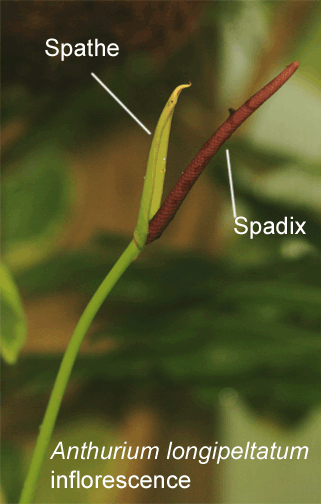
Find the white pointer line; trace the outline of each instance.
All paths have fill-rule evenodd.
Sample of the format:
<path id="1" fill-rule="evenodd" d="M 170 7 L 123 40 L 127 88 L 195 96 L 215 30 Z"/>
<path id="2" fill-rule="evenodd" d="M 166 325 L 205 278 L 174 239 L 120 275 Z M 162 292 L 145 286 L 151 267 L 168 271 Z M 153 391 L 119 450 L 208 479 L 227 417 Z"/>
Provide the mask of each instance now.
<path id="1" fill-rule="evenodd" d="M 233 186 L 232 173 L 230 160 L 229 151 L 230 150 L 226 149 L 226 155 L 228 170 L 229 180 L 231 197 L 232 205 L 234 220 L 237 218 L 235 202 L 235 199 Z"/>
<path id="2" fill-rule="evenodd" d="M 114 94 L 94 73 L 91 73 L 92 77 L 108 92 L 123 109 L 140 125 L 150 136 L 151 134 L 151 133 L 136 117 L 117 97 Z"/>

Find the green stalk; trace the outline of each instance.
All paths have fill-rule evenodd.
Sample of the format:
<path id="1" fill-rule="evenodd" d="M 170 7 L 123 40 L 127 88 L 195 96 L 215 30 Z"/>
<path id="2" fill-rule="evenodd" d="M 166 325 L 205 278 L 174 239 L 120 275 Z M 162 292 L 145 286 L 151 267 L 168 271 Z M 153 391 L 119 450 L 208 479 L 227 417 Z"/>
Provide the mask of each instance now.
<path id="1" fill-rule="evenodd" d="M 32 504 L 37 483 L 59 411 L 63 396 L 66 388 L 79 350 L 89 327 L 102 304 L 117 281 L 135 258 L 138 256 L 141 251 L 134 240 L 132 240 L 99 287 L 88 304 L 81 317 L 75 329 L 61 363 L 60 367 L 50 398 L 40 430 L 27 477 L 22 492 L 20 499 L 19 504 Z"/>
<path id="2" fill-rule="evenodd" d="M 19 504 L 32 504 L 37 483 L 59 411 L 61 404 L 78 352 L 91 323 L 105 299 L 117 281 L 131 263 L 137 257 L 144 247 L 149 233 L 149 221 L 159 208 L 163 189 L 167 150 L 171 123 L 174 109 L 181 90 L 190 85 L 181 85 L 174 90 L 161 115 L 156 128 L 149 156 L 143 192 L 137 223 L 134 234 L 134 238 L 113 267 L 88 304 L 75 329 L 61 363 L 40 430 L 28 473 L 20 499 Z"/>

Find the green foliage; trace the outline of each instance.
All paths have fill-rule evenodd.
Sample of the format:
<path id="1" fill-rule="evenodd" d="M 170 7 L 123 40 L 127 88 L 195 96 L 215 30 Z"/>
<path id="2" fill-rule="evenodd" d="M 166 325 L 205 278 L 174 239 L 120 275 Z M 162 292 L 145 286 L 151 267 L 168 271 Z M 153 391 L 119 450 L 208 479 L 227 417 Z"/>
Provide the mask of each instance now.
<path id="1" fill-rule="evenodd" d="M 318 385 L 320 377 L 321 337 L 320 299 L 321 271 L 319 258 L 306 256 L 295 260 L 280 259 L 269 264 L 239 270 L 234 269 L 219 261 L 179 254 L 175 255 L 163 253 L 148 264 L 133 263 L 114 288 L 99 313 L 100 328 L 92 338 L 116 338 L 117 348 L 109 354 L 93 358 L 80 357 L 73 374 L 85 380 L 97 379 L 140 382 L 160 380 L 189 385 L 194 389 L 199 401 L 215 398 L 222 387 L 234 387 L 259 413 L 274 416 L 284 423 L 296 422 L 316 403 L 321 402 L 321 395 Z M 112 259 L 105 256 L 115 248 L 115 240 L 104 238 L 102 247 L 95 251 L 60 255 L 20 275 L 18 281 L 27 296 L 29 287 L 32 294 L 55 290 L 83 290 L 89 297 L 96 288 L 96 284 Z M 304 384 L 310 391 L 309 395 L 295 394 L 297 387 L 301 390 L 299 376 L 304 376 Z M 51 375 L 45 362 L 41 380 L 47 375 L 49 387 Z M 39 362 L 31 379 L 37 381 Z M 261 389 L 266 401 L 261 403 Z M 288 401 L 282 402 L 282 397 L 288 397 Z"/>
<path id="2" fill-rule="evenodd" d="M 20 489 L 23 482 L 23 462 L 21 450 L 13 443 L 3 441 L 1 449 L 1 459 L 2 475 L 1 479 L 6 501 L 8 503 L 13 503 L 18 502 Z"/>
<path id="3" fill-rule="evenodd" d="M 296 51 L 296 58 L 299 59 L 304 68 L 304 77 L 315 85 L 319 90 L 321 81 L 321 6 L 317 1 L 314 5 L 314 12 L 309 24 L 309 30 L 305 37 L 302 37 L 299 42 L 299 46 Z"/>
<path id="4" fill-rule="evenodd" d="M 253 215 L 253 220 L 278 222 L 286 216 L 291 216 L 300 223 L 306 220 L 304 240 L 319 249 L 321 248 L 321 221 L 318 209 L 310 198 L 315 185 L 319 181 L 319 177 L 315 175 L 308 177 L 308 173 L 316 173 L 316 165 L 305 162 L 296 156 L 289 155 L 258 146 L 247 140 L 231 140 L 226 146 L 233 154 L 232 164 L 233 172 L 233 182 L 236 198 L 244 203 L 248 214 Z M 302 195 L 306 198 L 306 202 L 287 194 L 288 186 L 282 187 L 280 183 L 278 188 L 283 189 L 283 195 L 271 196 L 264 187 L 276 174 L 282 174 L 289 166 L 293 166 L 301 175 L 301 179 L 305 182 L 305 190 Z M 221 150 L 210 165 L 210 175 L 229 193 L 229 188 L 225 156 L 225 151 Z M 268 236 L 259 239 L 264 246 L 272 249 L 277 243 L 278 248 L 284 240 L 284 236 L 275 234 L 272 241 Z M 288 185 L 293 188 L 293 183 L 289 173 Z M 306 189 L 309 184 L 309 193 Z"/>
<path id="5" fill-rule="evenodd" d="M 27 330 L 26 325 L 26 320 L 24 312 L 17 287 L 9 272 L 5 266 L 2 263 L 0 267 L 1 291 L 1 341 L 1 355 L 7 363 L 14 364 L 17 360 L 21 348 L 25 340 Z"/>
<path id="6" fill-rule="evenodd" d="M 2 187 L 3 195 L 2 201 L 3 211 L 3 242 L 4 258 L 9 265 L 18 268 L 24 267 L 44 257 L 54 248 L 57 236 L 66 217 L 66 213 L 69 207 L 71 199 L 70 183 L 64 154 L 55 144 L 46 144 L 31 151 L 19 160 L 19 169 L 8 172 L 4 178 Z"/>

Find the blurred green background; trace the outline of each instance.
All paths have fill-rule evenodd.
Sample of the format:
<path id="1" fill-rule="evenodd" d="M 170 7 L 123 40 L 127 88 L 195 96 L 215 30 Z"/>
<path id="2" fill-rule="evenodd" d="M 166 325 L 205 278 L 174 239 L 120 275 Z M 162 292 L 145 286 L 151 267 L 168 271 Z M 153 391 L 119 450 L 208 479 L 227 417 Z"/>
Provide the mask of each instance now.
<path id="1" fill-rule="evenodd" d="M 209 165 L 160 241 L 150 245 L 119 281 L 101 309 L 83 345 L 61 409 L 50 451 L 62 439 L 67 446 L 91 441 L 99 445 L 158 445 L 163 452 L 170 440 L 184 446 L 221 444 L 246 446 L 247 440 L 262 445 L 308 445 L 310 450 L 307 461 L 230 461 L 202 466 L 195 461 L 120 463 L 59 461 L 46 459 L 35 503 L 135 502 L 320 503 L 321 375 L 321 171 L 320 119 L 321 115 L 321 11 L 319 2 L 292 1 L 150 2 L 2 2 L 2 7 L 2 147 L 3 169 L 2 196 L 2 249 L 4 288 L 2 299 L 3 399 L 2 502 L 17 502 L 58 366 L 82 309 L 131 238 L 136 220 L 151 139 L 89 75 L 94 71 L 152 133 L 166 100 L 177 85 L 192 82 L 192 87 L 182 93 L 175 111 L 170 142 L 165 189 L 166 194 L 201 146 L 228 116 L 228 108 L 236 108 L 296 58 L 301 66 L 289 82 L 239 129 Z M 50 470 L 66 474 L 78 468 L 89 474 L 190 474 L 193 485 L 188 491 L 50 491 Z M 277 222 L 287 216 L 306 223 L 306 236 L 240 236 L 234 233 L 224 148 L 230 149 L 238 214 L 253 220 Z M 121 51 L 117 58 L 70 58 L 63 62 L 45 55 L 45 40 L 51 37 L 74 44 L 96 38 L 105 43 L 118 42 Z"/>

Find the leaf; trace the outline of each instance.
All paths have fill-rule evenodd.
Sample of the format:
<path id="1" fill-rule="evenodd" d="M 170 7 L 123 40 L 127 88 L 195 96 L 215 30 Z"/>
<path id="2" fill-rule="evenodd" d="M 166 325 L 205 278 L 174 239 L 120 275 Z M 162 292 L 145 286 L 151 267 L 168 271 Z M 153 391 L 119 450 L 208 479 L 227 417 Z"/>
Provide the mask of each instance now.
<path id="1" fill-rule="evenodd" d="M 289 305 L 293 307 L 303 308 L 305 305 L 317 310 L 317 313 L 321 313 L 321 288 L 319 287 L 305 286 L 301 284 L 297 284 L 274 281 L 268 282 L 242 282 L 233 284 L 225 289 L 222 295 L 222 299 L 238 299 L 242 301 L 249 300 L 271 301 L 280 305 Z"/>
<path id="2" fill-rule="evenodd" d="M 321 249 L 321 225 L 319 207 L 317 203 L 317 191 L 320 184 L 318 175 L 319 171 L 317 164 L 304 162 L 302 158 L 288 155 L 266 148 L 257 147 L 253 142 L 245 140 L 234 140 L 229 143 L 230 152 L 233 157 L 233 182 L 236 198 L 242 199 L 253 211 L 254 219 L 263 222 L 268 220 L 276 223 L 286 216 L 292 216 L 295 221 L 301 222 L 306 221 L 304 228 L 306 235 L 298 235 L 316 247 Z M 212 160 L 210 173 L 212 177 L 228 189 L 229 185 L 226 164 L 223 150 Z M 255 241 L 262 240 L 271 248 L 284 240 L 284 235 L 273 235 L 273 241 L 264 235 L 258 236 Z M 293 193 L 294 188 L 300 197 Z M 274 184 L 274 190 L 270 189 Z M 296 176 L 291 177 L 291 173 Z M 291 167 L 290 171 L 287 167 Z"/>
<path id="3" fill-rule="evenodd" d="M 166 161 L 169 137 L 173 112 L 182 89 L 189 87 L 191 84 L 178 86 L 171 95 L 164 108 L 157 125 L 150 150 L 140 207 L 136 228 L 134 234 L 135 239 L 140 248 L 144 247 L 148 234 L 149 222 L 159 209 L 162 196 L 166 166 Z"/>
<path id="4" fill-rule="evenodd" d="M 27 330 L 26 325 L 26 319 L 20 298 L 18 290 L 9 272 L 5 266 L 2 263 L 0 267 L 1 287 L 1 313 L 2 317 L 1 332 L 2 340 L 1 349 L 1 353 L 6 362 L 13 365 L 17 360 L 19 352 L 25 340 Z"/>
<path id="5" fill-rule="evenodd" d="M 151 309 L 155 310 L 161 307 L 169 307 L 173 310 L 180 306 L 202 301 L 210 296 L 213 288 L 217 289 L 226 280 L 226 270 L 220 262 L 209 261 L 203 257 L 198 258 L 188 255 L 164 253 L 157 255 L 147 265 L 136 261 L 124 274 L 111 292 L 105 306 L 112 306 L 112 312 L 119 310 L 131 310 L 135 315 L 135 324 L 139 324 L 139 313 L 147 308 L 151 317 Z M 19 287 L 26 297 L 37 296 L 58 291 L 82 292 L 86 295 L 92 295 L 98 287 L 107 270 L 112 267 L 115 256 L 111 245 L 100 252 L 94 249 L 78 251 L 62 252 L 38 264 L 34 265 L 16 276 Z M 126 324 L 126 317 L 121 318 Z"/>
<path id="6" fill-rule="evenodd" d="M 259 146 L 253 142 L 250 138 L 234 138 L 236 139 L 229 140 L 230 150 L 233 154 L 235 169 L 241 164 L 255 170 L 255 173 L 262 172 L 268 172 L 277 168 L 292 164 L 292 165 L 298 162 L 297 157 L 286 154 L 275 149 Z M 226 160 L 224 164 L 225 151 L 220 154 L 221 158 L 219 162 L 223 162 L 223 167 L 226 173 Z"/>
<path id="7" fill-rule="evenodd" d="M 10 171 L 3 179 L 3 245 L 5 262 L 12 268 L 17 268 L 21 269 L 36 262 L 46 256 L 56 244 L 57 233 L 64 220 L 72 198 L 71 187 L 64 153 L 52 143 L 48 143 L 32 150 L 19 160 L 19 169 Z"/>
<path id="8" fill-rule="evenodd" d="M 19 445 L 9 441 L 3 441 L 2 444 L 1 454 L 2 470 L 1 480 L 6 499 L 3 502 L 13 503 L 18 502 L 23 482 L 24 475 L 23 472 L 23 453 Z"/>
<path id="9" fill-rule="evenodd" d="M 106 376 L 115 374 L 135 377 L 138 373 L 150 374 L 154 372 L 164 374 L 172 380 L 192 380 L 195 384 L 210 383 L 216 386 L 223 380 L 227 380 L 231 386 L 238 387 L 240 379 L 244 379 L 249 372 L 255 375 L 261 367 L 268 369 L 272 378 L 276 371 L 290 369 L 294 366 L 304 367 L 313 365 L 319 371 L 319 363 L 313 363 L 313 359 L 321 355 L 321 340 L 319 332 L 304 329 L 281 322 L 263 313 L 232 313 L 220 311 L 213 302 L 197 307 L 193 306 L 175 313 L 159 316 L 156 323 L 147 319 L 143 328 L 107 325 L 108 334 L 121 336 L 117 350 L 106 357 L 110 362 L 105 367 Z"/>

